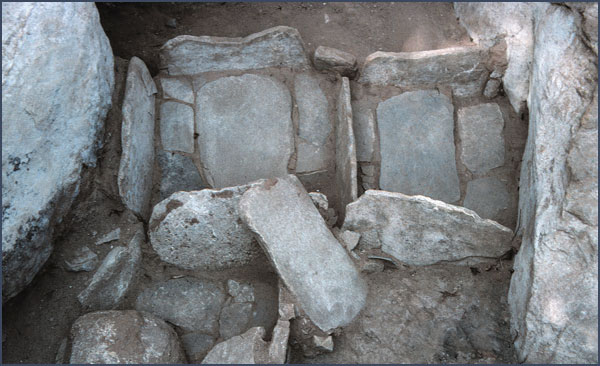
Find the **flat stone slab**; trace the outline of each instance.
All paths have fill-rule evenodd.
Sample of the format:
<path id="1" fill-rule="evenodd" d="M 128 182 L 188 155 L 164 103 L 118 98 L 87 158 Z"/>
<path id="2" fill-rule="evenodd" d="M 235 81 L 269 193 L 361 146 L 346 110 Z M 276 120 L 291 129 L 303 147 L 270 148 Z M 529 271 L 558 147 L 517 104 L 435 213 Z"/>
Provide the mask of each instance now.
<path id="1" fill-rule="evenodd" d="M 460 155 L 463 163 L 472 173 L 484 173 L 492 169 L 503 165 L 505 152 L 503 132 L 504 124 L 504 120 L 499 106 L 495 103 L 488 103 L 469 107 L 460 108 L 457 113 L 457 129 L 461 144 Z"/>
<path id="2" fill-rule="evenodd" d="M 172 101 L 162 102 L 160 109 L 160 131 L 162 146 L 164 150 L 173 152 L 178 151 L 190 153 L 194 153 L 194 110 L 188 105 Z"/>
<path id="3" fill-rule="evenodd" d="M 212 187 L 219 188 L 244 184 L 263 178 L 275 177 L 287 174 L 287 165 L 294 148 L 294 141 L 291 114 L 291 98 L 289 90 L 280 82 L 269 77 L 247 74 L 240 76 L 224 77 L 204 85 L 196 95 L 196 118 L 200 158 L 205 168 L 204 175 Z"/>
<path id="4" fill-rule="evenodd" d="M 237 206 L 242 194 L 252 185 L 248 185 L 217 190 L 206 189 L 201 191 L 185 192 L 177 192 L 155 206 L 149 224 L 149 235 L 151 245 L 162 260 L 184 269 L 218 270 L 247 264 L 258 255 L 260 249 L 250 230 L 241 222 Z"/>
<path id="5" fill-rule="evenodd" d="M 124 311 L 102 311 L 86 314 L 79 318 L 72 326 L 71 333 L 73 340 L 70 364 L 88 364 L 92 363 L 109 364 L 146 364 L 155 363 L 164 364 L 185 362 L 185 357 L 181 349 L 177 334 L 168 324 L 152 315 L 131 310 Z"/>
<path id="6" fill-rule="evenodd" d="M 130 209 L 145 218 L 148 216 L 152 184 L 152 173 L 154 161 L 154 134 L 155 112 L 155 96 L 157 89 L 145 64 L 138 57 L 133 57 L 129 64 L 122 110 L 123 119 L 121 135 L 122 153 L 118 176 L 119 193 L 125 205 Z"/>
<path id="7" fill-rule="evenodd" d="M 406 92 L 380 103 L 377 109 L 377 119 L 380 141 L 381 157 L 380 186 L 382 190 L 400 192 L 409 195 L 423 195 L 450 203 L 457 201 L 460 197 L 459 183 L 455 158 L 453 107 L 452 102 L 444 95 L 432 89 L 410 92 Z"/>
<path id="8" fill-rule="evenodd" d="M 395 53 L 389 52 L 375 52 L 366 58 L 359 81 L 361 83 L 380 85 L 391 85 L 404 88 L 413 87 L 433 88 L 438 84 L 446 84 L 452 86 L 454 95 L 464 97 L 480 94 L 487 79 L 487 71 L 484 65 L 484 61 L 487 56 L 487 51 L 483 48 L 470 46 L 472 47 L 455 47 L 428 51 Z"/>
<path id="9" fill-rule="evenodd" d="M 476 212 L 482 218 L 494 220 L 499 222 L 500 214 L 511 207 L 511 197 L 507 190 L 506 185 L 496 178 L 492 177 L 471 180 L 467 184 L 466 196 L 464 200 L 463 206 Z"/>
<path id="10" fill-rule="evenodd" d="M 325 331 L 349 324 L 365 303 L 367 289 L 353 263 L 343 248 L 330 231 L 300 182 L 295 176 L 289 175 L 282 178 L 268 180 L 246 191 L 239 203 L 239 208 L 242 219 L 255 234 L 285 284 L 296 297 L 304 311 L 317 326 Z"/>
<path id="11" fill-rule="evenodd" d="M 200 37 L 185 35 L 179 36 L 166 42 L 160 50 L 161 68 L 167 68 L 169 75 L 190 75 L 213 71 L 241 70 L 260 69 L 270 67 L 286 67 L 302 69 L 309 68 L 310 64 L 304 50 L 303 43 L 299 33 L 296 29 L 284 26 L 278 26 L 241 38 L 229 38 L 204 36 Z"/>
<path id="12" fill-rule="evenodd" d="M 156 158 L 161 172 L 159 192 L 161 201 L 168 197 L 173 193 L 180 191 L 193 191 L 200 190 L 207 187 L 200 175 L 197 168 L 190 157 L 174 153 L 166 152 L 159 149 Z"/>
<path id="13" fill-rule="evenodd" d="M 145 289 L 138 296 L 136 302 L 136 310 L 148 312 L 189 332 L 201 331 L 210 334 L 214 333 L 218 328 L 218 320 L 221 308 L 225 300 L 225 295 L 221 285 L 215 282 L 184 277 L 159 283 Z"/>
<path id="14" fill-rule="evenodd" d="M 358 195 L 357 166 L 355 140 L 353 129 L 353 119 L 349 79 L 343 76 L 340 88 L 337 104 L 337 124 L 335 140 L 336 142 L 336 182 L 339 193 L 340 201 L 340 215 L 343 220 L 346 205 L 356 200 Z"/>
<path id="15" fill-rule="evenodd" d="M 194 99 L 194 94 L 191 83 L 187 80 L 180 79 L 174 78 L 165 78 L 160 78 L 160 83 L 162 90 L 162 95 L 164 99 L 173 99 L 188 103 L 193 105 Z"/>
<path id="16" fill-rule="evenodd" d="M 369 247 L 377 247 L 404 263 L 411 265 L 428 265 L 443 262 L 453 262 L 457 264 L 465 264 L 500 257 L 511 249 L 512 231 L 494 221 L 482 219 L 473 211 L 422 196 L 407 196 L 403 194 L 383 191 L 368 190 L 357 201 L 347 206 L 347 216 L 342 229 L 356 231 L 361 234 L 359 245 L 365 244 Z"/>
<path id="17" fill-rule="evenodd" d="M 377 135 L 374 111 L 359 101 L 352 102 L 353 122 L 353 130 L 355 138 L 356 148 L 356 153 L 357 161 L 362 162 L 374 162 L 378 160 L 375 155 L 375 151 L 377 140 Z"/>

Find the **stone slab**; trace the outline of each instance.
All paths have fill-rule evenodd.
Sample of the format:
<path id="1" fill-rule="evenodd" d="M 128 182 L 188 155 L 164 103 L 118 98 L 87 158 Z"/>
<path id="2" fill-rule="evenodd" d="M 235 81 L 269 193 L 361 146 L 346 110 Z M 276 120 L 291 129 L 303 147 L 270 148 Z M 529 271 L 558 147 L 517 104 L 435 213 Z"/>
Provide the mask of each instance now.
<path id="1" fill-rule="evenodd" d="M 409 195 L 423 195 L 450 203 L 457 201 L 460 197 L 459 183 L 455 158 L 453 105 L 445 95 L 433 90 L 420 90 L 422 91 L 406 92 L 380 103 L 377 108 L 377 120 L 380 139 L 381 165 L 379 185 L 382 190 L 399 192 Z"/>
<path id="2" fill-rule="evenodd" d="M 166 42 L 160 50 L 161 68 L 167 68 L 169 75 L 190 75 L 213 71 L 241 70 L 260 69 L 270 67 L 288 67 L 302 69 L 307 69 L 310 65 L 304 50 L 303 42 L 297 29 L 284 26 L 278 26 L 241 38 L 232 38 L 204 36 L 200 37 L 187 35 L 179 36 Z"/>
<path id="3" fill-rule="evenodd" d="M 496 103 L 489 103 L 468 107 L 460 108 L 457 113 L 457 128 L 459 137 L 461 141 L 460 157 L 464 165 L 473 173 L 482 174 L 492 169 L 503 165 L 505 152 L 504 139 L 503 135 L 504 121 L 501 110 Z"/>
<path id="4" fill-rule="evenodd" d="M 145 218 L 149 215 L 152 184 L 152 173 L 154 161 L 154 134 L 155 112 L 155 95 L 157 90 L 148 70 L 142 60 L 134 56 L 129 63 L 122 110 L 123 119 L 121 135 L 122 154 L 119 168 L 118 179 L 119 193 L 125 205 L 131 210 Z"/>
<path id="5" fill-rule="evenodd" d="M 190 153 L 194 153 L 194 110 L 188 105 L 172 101 L 166 101 L 161 104 L 160 109 L 160 131 L 162 146 L 165 151 L 175 152 L 177 151 Z"/>
<path id="6" fill-rule="evenodd" d="M 163 77 L 159 79 L 162 90 L 162 95 L 163 99 L 174 99 L 191 104 L 195 103 L 194 102 L 194 94 L 191 83 L 187 80 L 174 78 L 165 78 Z"/>
<path id="7" fill-rule="evenodd" d="M 476 212 L 480 217 L 500 222 L 502 212 L 512 207 L 511 197 L 507 190 L 506 185 L 495 177 L 488 177 L 472 180 L 467 183 L 467 188 L 463 206 Z"/>
<path id="8" fill-rule="evenodd" d="M 190 157 L 174 153 L 166 152 L 159 149 L 156 156 L 157 161 L 161 172 L 159 192 L 159 199 L 164 200 L 172 194 L 179 191 L 195 191 L 207 188 L 200 175 L 197 168 Z"/>
<path id="9" fill-rule="evenodd" d="M 242 219 L 255 234 L 285 284 L 296 297 L 304 311 L 318 327 L 325 331 L 349 324 L 362 307 L 365 301 L 367 289 L 352 261 L 330 231 L 300 182 L 294 175 L 281 178 L 268 180 L 246 191 L 239 202 L 239 208 Z"/>
<path id="10" fill-rule="evenodd" d="M 336 184 L 339 192 L 340 206 L 339 216 L 343 219 L 346 205 L 356 200 L 358 196 L 357 166 L 355 140 L 353 129 L 353 118 L 349 79 L 343 76 L 337 102 L 337 123 L 335 140 L 336 148 Z"/>
<path id="11" fill-rule="evenodd" d="M 377 135 L 374 111 L 367 106 L 366 103 L 358 101 L 352 101 L 353 123 L 353 130 L 355 137 L 357 162 L 375 162 L 379 160 L 375 154 L 377 139 Z"/>
<path id="12" fill-rule="evenodd" d="M 370 247 L 380 247 L 382 251 L 393 256 L 398 260 L 409 265 L 428 265 L 444 262 L 452 262 L 458 264 L 468 264 L 500 257 L 511 249 L 512 231 L 494 221 L 482 219 L 473 211 L 422 196 L 408 196 L 403 194 L 383 191 L 368 190 L 356 202 L 348 205 L 346 219 L 342 229 L 356 231 L 361 234 L 360 245 L 366 238 Z"/>
<path id="13" fill-rule="evenodd" d="M 183 192 L 175 193 L 155 206 L 149 224 L 149 235 L 151 245 L 162 260 L 184 269 L 219 270 L 247 264 L 260 253 L 260 248 L 253 237 L 252 233 L 240 220 L 237 205 L 242 195 L 251 185 L 247 185 L 219 190 L 206 189 L 201 191 Z"/>
<path id="14" fill-rule="evenodd" d="M 269 77 L 247 74 L 221 78 L 204 85 L 197 94 L 196 101 L 199 156 L 206 170 L 205 177 L 212 187 L 219 188 L 248 183 L 257 179 L 274 177 L 287 174 L 287 165 L 294 148 L 294 141 L 291 114 L 291 97 L 289 91 L 281 82 Z"/>
<path id="15" fill-rule="evenodd" d="M 487 56 L 486 48 L 474 46 L 466 47 L 455 47 L 428 51 L 395 53 L 389 52 L 375 52 L 367 57 L 359 79 L 360 83 L 379 85 L 390 85 L 403 88 L 412 87 L 432 88 L 439 84 L 446 84 L 452 86 L 454 95 L 461 97 L 473 96 L 481 93 L 488 76 L 488 72 L 485 67 L 484 62 Z"/>

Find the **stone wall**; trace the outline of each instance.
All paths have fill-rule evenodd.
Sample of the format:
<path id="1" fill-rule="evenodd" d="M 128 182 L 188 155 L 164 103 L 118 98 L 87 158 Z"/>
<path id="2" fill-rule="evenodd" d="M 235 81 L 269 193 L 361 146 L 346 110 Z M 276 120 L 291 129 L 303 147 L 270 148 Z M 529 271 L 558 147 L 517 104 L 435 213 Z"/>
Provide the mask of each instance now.
<path id="1" fill-rule="evenodd" d="M 530 122 L 528 138 L 521 169 L 518 230 L 522 237 L 522 245 L 516 257 L 509 295 L 511 315 L 511 329 L 520 361 L 535 363 L 598 363 L 598 275 L 597 206 L 598 202 L 597 167 L 598 163 L 597 100 L 597 4 L 589 3 L 541 4 L 473 4 L 455 3 L 457 14 L 473 38 L 498 40 L 504 38 L 515 49 L 531 50 L 528 60 L 508 58 L 508 69 L 521 69 L 529 83 L 519 89 L 528 89 L 527 102 Z M 532 35 L 523 39 L 516 37 L 500 24 L 517 24 L 523 32 Z M 508 93 L 514 86 L 504 78 L 504 86 Z M 512 103 L 523 101 L 524 94 L 515 99 L 514 93 Z M 515 7 L 524 8 L 525 12 L 515 11 Z"/>

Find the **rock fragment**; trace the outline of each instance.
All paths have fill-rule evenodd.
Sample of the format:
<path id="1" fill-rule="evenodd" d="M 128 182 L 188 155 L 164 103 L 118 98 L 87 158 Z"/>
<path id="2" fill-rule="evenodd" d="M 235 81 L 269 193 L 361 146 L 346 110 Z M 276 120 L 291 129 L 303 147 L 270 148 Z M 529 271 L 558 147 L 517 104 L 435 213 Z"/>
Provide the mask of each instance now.
<path id="1" fill-rule="evenodd" d="M 170 78 L 160 77 L 160 84 L 162 88 L 163 98 L 166 99 L 174 99 L 191 104 L 194 102 L 194 95 L 192 87 L 189 81 L 181 79 L 174 78 Z"/>
<path id="2" fill-rule="evenodd" d="M 334 348 L 334 344 L 333 339 L 331 335 L 326 336 L 322 336 L 314 335 L 313 337 L 313 341 L 314 345 L 319 351 L 326 352 L 333 352 Z"/>
<path id="3" fill-rule="evenodd" d="M 211 349 L 215 342 L 215 338 L 209 335 L 204 334 L 196 332 L 197 333 L 190 333 L 186 334 L 181 337 L 181 341 L 186 354 L 191 362 L 196 364 L 200 363 L 210 349 Z"/>
<path id="4" fill-rule="evenodd" d="M 97 254 L 90 250 L 86 245 L 75 250 L 74 254 L 70 258 L 65 260 L 66 270 L 74 272 L 85 271 L 89 272 L 95 269 L 98 263 L 98 258 Z"/>
<path id="5" fill-rule="evenodd" d="M 273 331 L 272 339 L 269 345 L 268 352 L 269 363 L 284 364 L 286 360 L 290 330 L 290 322 L 286 320 L 279 319 Z"/>
<path id="6" fill-rule="evenodd" d="M 326 70 L 335 72 L 346 77 L 353 78 L 356 74 L 358 69 L 356 57 L 349 53 L 333 48 L 323 46 L 319 46 L 315 51 L 314 56 L 314 65 L 317 70 Z"/>
<path id="7" fill-rule="evenodd" d="M 252 303 L 245 302 L 243 303 L 235 303 L 235 302 L 224 307 L 221 312 L 219 323 L 219 331 L 221 338 L 226 340 L 243 333 L 248 329 L 248 325 L 252 317 L 252 313 L 253 307 Z"/>
<path id="8" fill-rule="evenodd" d="M 71 331 L 73 341 L 70 364 L 87 364 L 91 363 L 110 364 L 124 363 L 131 364 L 170 363 L 182 363 L 185 359 L 176 333 L 167 323 L 147 313 L 140 313 L 134 310 L 120 311 L 102 311 L 86 314 L 79 318 L 73 325 Z"/>
<path id="9" fill-rule="evenodd" d="M 345 231 L 341 231 L 340 236 L 341 241 L 345 246 L 348 251 L 352 251 L 358 244 L 360 238 L 360 234 L 349 230 L 343 230 Z"/>
<path id="10" fill-rule="evenodd" d="M 107 243 L 121 239 L 120 238 L 120 228 L 116 228 L 103 236 L 96 241 L 96 245 L 99 245 Z"/>
<path id="11" fill-rule="evenodd" d="M 160 200 L 164 200 L 172 194 L 179 191 L 195 191 L 207 188 L 191 158 L 187 156 L 181 155 L 176 153 L 166 152 L 159 149 L 157 155 L 157 159 L 161 172 L 159 194 Z"/>
<path id="12" fill-rule="evenodd" d="M 303 309 L 315 324 L 325 331 L 348 324 L 361 309 L 366 297 L 366 286 L 345 251 L 329 230 L 298 178 L 292 175 L 285 177 L 267 180 L 245 192 L 239 204 L 240 215 L 248 227 L 253 231 L 286 285 L 295 296 Z"/>
<path id="13" fill-rule="evenodd" d="M 500 90 L 501 82 L 501 80 L 497 79 L 490 79 L 486 84 L 485 88 L 483 93 L 486 98 L 491 99 L 495 98 L 498 94 Z"/>
<path id="14" fill-rule="evenodd" d="M 234 298 L 234 302 L 242 303 L 243 302 L 254 302 L 255 299 L 254 294 L 254 290 L 252 285 L 238 282 L 234 280 L 227 280 L 228 293 Z"/>
<path id="15" fill-rule="evenodd" d="M 242 335 L 236 336 L 218 344 L 212 348 L 202 362 L 202 364 L 253 364 L 266 363 L 267 359 L 267 344 L 263 339 L 266 333 L 263 327 L 255 327 L 250 329 Z"/>

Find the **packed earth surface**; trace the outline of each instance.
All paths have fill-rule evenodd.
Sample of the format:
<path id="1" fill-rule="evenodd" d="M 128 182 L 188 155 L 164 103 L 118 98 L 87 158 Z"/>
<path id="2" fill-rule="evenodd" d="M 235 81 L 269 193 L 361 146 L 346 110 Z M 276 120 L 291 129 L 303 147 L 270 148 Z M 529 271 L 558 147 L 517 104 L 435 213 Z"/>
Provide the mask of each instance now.
<path id="1" fill-rule="evenodd" d="M 86 3 L 3 5 L 3 148 L 3 259 L 2 362 L 9 363 L 506 363 L 597 362 L 597 4 L 569 3 L 234 3 Z M 35 55 L 49 41 L 55 51 Z"/>

